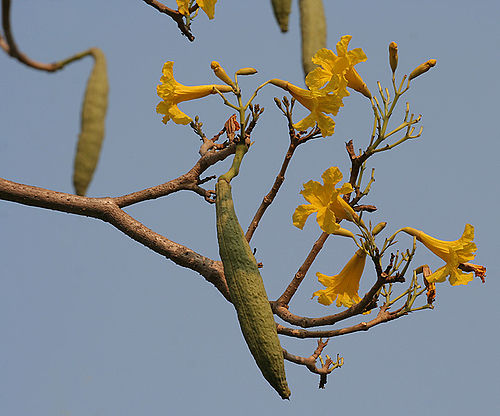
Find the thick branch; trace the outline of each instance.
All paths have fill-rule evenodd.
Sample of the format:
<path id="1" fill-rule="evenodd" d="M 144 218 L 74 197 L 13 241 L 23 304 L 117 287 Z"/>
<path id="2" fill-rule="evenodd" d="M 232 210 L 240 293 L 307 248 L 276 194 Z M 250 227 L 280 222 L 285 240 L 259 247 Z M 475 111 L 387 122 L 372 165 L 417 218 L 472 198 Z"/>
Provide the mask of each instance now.
<path id="1" fill-rule="evenodd" d="M 89 198 L 45 189 L 13 182 L 0 178 L 0 199 L 27 205 L 100 219 L 111 224 L 128 236 L 156 252 L 168 258 L 178 265 L 191 269 L 199 273 L 208 281 L 215 285 L 220 292 L 229 300 L 228 289 L 223 274 L 223 269 L 221 263 L 201 255 L 182 245 L 174 242 L 149 229 L 120 209 L 113 198 Z"/>

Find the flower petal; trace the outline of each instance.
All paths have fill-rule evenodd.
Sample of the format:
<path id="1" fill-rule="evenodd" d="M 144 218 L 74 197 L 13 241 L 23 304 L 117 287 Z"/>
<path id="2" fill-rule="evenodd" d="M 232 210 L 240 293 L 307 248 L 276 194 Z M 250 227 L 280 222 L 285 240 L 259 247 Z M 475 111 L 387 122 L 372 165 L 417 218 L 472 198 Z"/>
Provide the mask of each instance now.
<path id="1" fill-rule="evenodd" d="M 323 180 L 325 186 L 328 186 L 335 187 L 336 184 L 342 180 L 343 176 L 339 168 L 337 167 L 331 167 L 326 170 L 325 170 L 321 176 Z"/>
<path id="2" fill-rule="evenodd" d="M 316 212 L 316 208 L 312 205 L 306 204 L 302 205 L 299 205 L 294 212 L 292 217 L 293 223 L 293 225 L 300 229 L 304 229 L 303 228 L 307 219 L 312 213 Z"/>
<path id="3" fill-rule="evenodd" d="M 323 231 L 329 234 L 332 234 L 341 227 L 337 222 L 338 220 L 335 215 L 333 211 L 329 209 L 323 209 L 318 211 L 317 220 L 318 224 Z"/>

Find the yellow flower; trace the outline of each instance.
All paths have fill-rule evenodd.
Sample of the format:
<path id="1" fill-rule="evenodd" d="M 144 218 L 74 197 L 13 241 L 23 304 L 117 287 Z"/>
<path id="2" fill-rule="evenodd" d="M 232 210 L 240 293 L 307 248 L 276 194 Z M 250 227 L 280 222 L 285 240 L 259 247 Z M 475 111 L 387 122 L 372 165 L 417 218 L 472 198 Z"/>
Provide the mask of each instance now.
<path id="1" fill-rule="evenodd" d="M 323 186 L 318 182 L 311 180 L 304 184 L 304 189 L 300 192 L 303 196 L 310 204 L 299 205 L 296 209 L 292 217 L 294 225 L 302 230 L 308 217 L 315 212 L 317 213 L 317 221 L 322 230 L 330 234 L 341 228 L 338 223 L 343 219 L 353 221 L 357 221 L 357 215 L 349 204 L 340 196 L 354 191 L 350 183 L 344 183 L 341 188 L 336 189 L 335 185 L 342 180 L 342 174 L 337 167 L 331 167 L 322 174 Z"/>
<path id="2" fill-rule="evenodd" d="M 321 131 L 322 137 L 333 135 L 335 123 L 333 119 L 325 114 L 331 114 L 336 115 L 342 105 L 342 97 L 346 95 L 337 95 L 334 93 L 323 90 L 302 89 L 288 82 L 277 79 L 273 79 L 269 82 L 288 91 L 294 98 L 311 112 L 308 116 L 293 125 L 295 129 L 302 131 L 314 126 L 317 124 Z"/>
<path id="3" fill-rule="evenodd" d="M 225 85 L 212 85 L 190 86 L 185 86 L 177 82 L 173 76 L 173 61 L 169 61 L 164 64 L 162 72 L 163 74 L 160 80 L 161 84 L 157 85 L 157 93 L 159 97 L 163 99 L 156 107 L 157 113 L 163 114 L 163 123 L 167 123 L 171 119 L 178 124 L 188 124 L 193 120 L 177 108 L 178 103 L 185 101 L 192 100 L 204 97 L 208 95 L 216 93 L 216 89 L 222 92 L 227 92 L 232 91 L 232 87 Z"/>
<path id="4" fill-rule="evenodd" d="M 468 283 L 473 280 L 473 273 L 465 273 L 459 269 L 459 265 L 475 258 L 476 245 L 473 241 L 474 237 L 474 229 L 472 225 L 466 224 L 465 229 L 461 238 L 455 241 L 444 241 L 436 239 L 418 230 L 408 227 L 402 228 L 402 231 L 414 236 L 432 252 L 446 262 L 446 265 L 438 269 L 426 278 L 429 283 L 445 281 L 448 276 L 450 284 L 454 286 Z"/>
<path id="5" fill-rule="evenodd" d="M 346 85 L 351 88 L 363 94 L 368 98 L 372 97 L 370 92 L 362 79 L 353 66 L 368 59 L 361 48 L 357 48 L 349 51 L 347 49 L 352 36 L 346 35 L 336 44 L 337 55 L 332 51 L 325 48 L 320 49 L 312 58 L 313 63 L 320 66 L 310 72 L 306 78 L 306 84 L 310 89 L 317 90 L 325 86 L 324 90 L 337 91 L 339 96 L 343 97 L 349 95 L 345 87 Z"/>
<path id="6" fill-rule="evenodd" d="M 272 84 L 287 90 L 298 102 L 311 111 L 308 116 L 294 125 L 297 130 L 305 130 L 317 124 L 323 137 L 331 136 L 334 132 L 335 122 L 328 114 L 337 115 L 339 110 L 343 105 L 342 99 L 350 95 L 346 88 L 349 87 L 361 92 L 371 99 L 371 94 L 359 75 L 354 69 L 354 65 L 367 59 L 363 51 L 359 48 L 350 51 L 346 51 L 351 37 L 346 35 L 337 44 L 337 50 L 338 56 L 330 50 L 322 48 L 313 56 L 312 61 L 320 67 L 314 69 L 307 75 L 305 82 L 308 89 L 303 89 L 283 80 L 275 79 L 269 80 Z"/>
<path id="7" fill-rule="evenodd" d="M 198 5 L 207 15 L 210 20 L 214 18 L 216 0 L 197 0 Z M 189 10 L 189 6 L 190 0 L 176 0 L 179 12 L 184 15 L 190 15 Z"/>
<path id="8" fill-rule="evenodd" d="M 349 307 L 360 302 L 361 298 L 358 294 L 360 280 L 364 269 L 366 257 L 365 251 L 360 249 L 355 254 L 344 267 L 338 275 L 332 276 L 328 276 L 321 273 L 316 273 L 318 280 L 327 288 L 314 292 L 313 296 L 318 296 L 318 302 L 324 305 L 329 305 L 336 300 L 336 307 L 344 306 Z"/>

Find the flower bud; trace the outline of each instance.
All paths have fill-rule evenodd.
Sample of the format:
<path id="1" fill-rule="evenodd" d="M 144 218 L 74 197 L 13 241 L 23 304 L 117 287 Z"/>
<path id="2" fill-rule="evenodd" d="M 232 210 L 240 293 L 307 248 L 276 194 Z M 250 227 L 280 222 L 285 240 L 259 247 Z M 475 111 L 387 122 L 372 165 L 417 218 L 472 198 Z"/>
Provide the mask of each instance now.
<path id="1" fill-rule="evenodd" d="M 239 69 L 236 73 L 236 75 L 252 75 L 258 72 L 256 69 L 249 67 L 245 68 L 243 68 Z"/>
<path id="2" fill-rule="evenodd" d="M 393 42 L 390 43 L 389 48 L 389 60 L 391 69 L 393 73 L 395 73 L 398 63 L 398 47 L 397 43 L 393 41 Z"/>
<path id="3" fill-rule="evenodd" d="M 340 227 L 336 229 L 332 234 L 346 237 L 351 238 L 355 240 L 355 238 L 354 234 L 350 231 L 341 227 Z"/>
<path id="4" fill-rule="evenodd" d="M 431 68 L 435 66 L 437 61 L 435 59 L 431 59 L 420 65 L 412 71 L 409 77 L 409 81 L 421 75 L 426 72 Z"/>
<path id="5" fill-rule="evenodd" d="M 354 67 L 346 72 L 345 77 L 347 81 L 347 86 L 359 92 L 369 99 L 373 98 L 372 97 L 371 93 L 368 88 L 366 84 L 358 73 Z"/>
<path id="6" fill-rule="evenodd" d="M 285 90 L 288 90 L 288 82 L 280 79 L 272 79 L 268 81 L 271 84 L 279 87 Z"/>
<path id="7" fill-rule="evenodd" d="M 232 87 L 235 88 L 235 84 L 234 83 L 229 77 L 225 71 L 220 65 L 217 61 L 212 61 L 211 64 L 211 68 L 214 72 L 215 75 L 221 80 Z"/>
<path id="8" fill-rule="evenodd" d="M 386 227 L 387 223 L 388 222 L 383 222 L 379 223 L 374 227 L 372 231 L 372 235 L 375 236 L 378 234 Z"/>

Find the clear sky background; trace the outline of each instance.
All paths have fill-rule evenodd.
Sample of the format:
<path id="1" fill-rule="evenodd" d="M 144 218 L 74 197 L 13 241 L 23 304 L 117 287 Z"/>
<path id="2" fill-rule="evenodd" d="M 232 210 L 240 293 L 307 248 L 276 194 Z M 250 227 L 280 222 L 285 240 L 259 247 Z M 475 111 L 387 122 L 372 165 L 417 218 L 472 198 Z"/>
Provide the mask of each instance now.
<path id="1" fill-rule="evenodd" d="M 414 82 L 407 96 L 413 112 L 422 114 L 423 137 L 369 160 L 369 167 L 375 167 L 376 181 L 366 202 L 377 206 L 372 222 L 388 221 L 386 236 L 402 226 L 413 226 L 444 240 L 459 239 L 467 222 L 475 226 L 478 250 L 475 262 L 489 267 L 486 285 L 476 279 L 467 286 L 439 285 L 436 306 L 364 332 L 332 339 L 325 353 L 345 356 L 345 366 L 331 374 L 325 390 L 318 390 L 318 377 L 299 365 L 285 364 L 292 400 L 283 402 L 262 378 L 241 336 L 233 307 L 212 286 L 194 272 L 179 267 L 97 220 L 0 201 L 0 414 L 14 416 L 162 415 L 351 414 L 392 415 L 498 415 L 500 382 L 498 319 L 499 270 L 498 181 L 499 130 L 500 4 L 497 0 L 325 1 L 328 25 L 328 46 L 333 49 L 342 34 L 352 34 L 351 47 L 362 47 L 369 59 L 356 67 L 374 93 L 377 79 L 390 87 L 387 48 L 391 40 L 399 43 L 399 77 L 431 57 L 437 59 L 437 66 Z M 214 22 L 201 13 L 194 23 L 195 43 L 187 42 L 170 19 L 140 1 L 25 1 L 13 1 L 12 18 L 14 33 L 20 49 L 34 59 L 50 63 L 95 45 L 103 49 L 109 62 L 110 102 L 103 153 L 88 196 L 117 196 L 158 184 L 188 171 L 198 158 L 199 139 L 186 126 L 163 125 L 155 110 L 157 85 L 164 61 L 173 60 L 176 80 L 187 85 L 218 83 L 208 65 L 216 59 L 231 73 L 241 67 L 254 66 L 260 73 L 241 81 L 247 93 L 269 78 L 281 78 L 302 86 L 297 5 L 293 6 L 289 34 L 280 34 L 268 1 L 219 1 Z M 91 64 L 90 57 L 53 75 L 32 70 L 0 53 L 0 175 L 6 179 L 71 193 L 71 171 L 79 124 L 80 103 Z M 302 232 L 291 224 L 291 213 L 303 200 L 299 193 L 303 182 L 318 178 L 329 166 L 339 166 L 347 177 L 349 165 L 343 143 L 352 138 L 357 148 L 366 146 L 372 126 L 371 107 L 364 97 L 353 92 L 338 115 L 335 135 L 300 146 L 291 164 L 285 184 L 253 238 L 269 297 L 275 299 L 288 283 L 321 231 L 311 218 Z M 269 87 L 256 100 L 267 109 L 254 132 L 254 144 L 233 187 L 239 217 L 244 230 L 275 177 L 289 142 L 285 121 L 271 99 L 284 91 Z M 155 231 L 217 260 L 214 208 L 194 193 L 181 193 L 128 208 L 127 212 Z M 354 251 L 347 240 L 330 239 L 291 304 L 293 312 L 311 317 L 337 312 L 336 306 L 324 307 L 309 297 L 321 287 L 314 273 L 336 274 Z M 188 115 L 199 115 L 209 136 L 218 132 L 231 112 L 216 96 L 180 105 Z M 300 356 L 312 354 L 316 341 L 280 338 L 284 347 Z M 428 263 L 434 270 L 443 263 L 420 246 L 414 265 Z M 373 283 L 374 272 L 367 266 L 361 284 L 364 291 Z M 227 170 L 229 159 L 207 172 L 219 175 Z M 297 106 L 296 120 L 308 113 Z M 401 250 L 412 240 L 401 238 Z"/>

